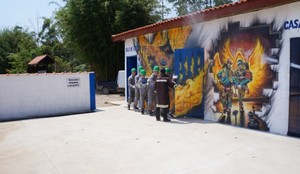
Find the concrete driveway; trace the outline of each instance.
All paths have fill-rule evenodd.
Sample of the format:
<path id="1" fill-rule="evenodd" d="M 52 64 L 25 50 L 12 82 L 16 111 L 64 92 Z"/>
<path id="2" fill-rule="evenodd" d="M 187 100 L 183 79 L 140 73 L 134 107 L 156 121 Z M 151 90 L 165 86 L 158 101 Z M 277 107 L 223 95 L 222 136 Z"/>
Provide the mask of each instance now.
<path id="1" fill-rule="evenodd" d="M 89 173 L 112 174 L 116 173 L 125 174 L 158 174 L 162 173 L 171 174 L 194 173 L 241 174 L 266 173 L 275 174 L 279 173 L 286 174 L 300 174 L 300 139 L 282 136 L 213 123 L 195 119 L 189 119 L 175 120 L 169 123 L 155 121 L 155 117 L 143 116 L 135 112 L 126 110 L 123 106 L 105 107 L 98 112 L 76 115 L 0 123 L 0 174 L 40 174 L 56 173 L 67 174 L 85 174 Z"/>

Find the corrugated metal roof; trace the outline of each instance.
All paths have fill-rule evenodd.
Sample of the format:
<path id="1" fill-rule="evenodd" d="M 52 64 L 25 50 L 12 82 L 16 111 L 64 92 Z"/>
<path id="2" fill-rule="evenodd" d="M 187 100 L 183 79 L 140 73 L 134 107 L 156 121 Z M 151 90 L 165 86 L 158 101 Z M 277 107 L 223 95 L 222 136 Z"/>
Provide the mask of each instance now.
<path id="1" fill-rule="evenodd" d="M 119 41 L 138 36 L 150 33 L 152 33 L 167 29 L 188 25 L 190 24 L 202 22 L 215 19 L 244 13 L 259 10 L 265 8 L 286 4 L 298 1 L 300 0 L 240 0 L 240 1 L 204 10 L 181 16 L 152 24 L 113 35 L 112 36 L 112 41 L 114 42 Z"/>

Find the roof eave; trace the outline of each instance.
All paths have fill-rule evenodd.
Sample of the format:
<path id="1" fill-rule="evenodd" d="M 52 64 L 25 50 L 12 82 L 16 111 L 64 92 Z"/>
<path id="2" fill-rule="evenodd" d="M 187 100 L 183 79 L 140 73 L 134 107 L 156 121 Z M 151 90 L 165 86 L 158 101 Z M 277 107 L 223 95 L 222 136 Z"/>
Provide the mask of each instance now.
<path id="1" fill-rule="evenodd" d="M 199 12 L 197 12 L 165 21 L 160 22 L 142 27 L 131 30 L 114 35 L 112 35 L 112 41 L 115 42 L 119 41 L 123 41 L 127 39 L 150 33 L 153 33 L 164 30 L 192 24 L 199 23 L 225 17 L 246 13 L 263 9 L 277 6 L 294 2 L 299 0 L 269 0 L 265 1 L 259 0 L 241 0 L 241 1 L 234 3 L 221 6 Z"/>

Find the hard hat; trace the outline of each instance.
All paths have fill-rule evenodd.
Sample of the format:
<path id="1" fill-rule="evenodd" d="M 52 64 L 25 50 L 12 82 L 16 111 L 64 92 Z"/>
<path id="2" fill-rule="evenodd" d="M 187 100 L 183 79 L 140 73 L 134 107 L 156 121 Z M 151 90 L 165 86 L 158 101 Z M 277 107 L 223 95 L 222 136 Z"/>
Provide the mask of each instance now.
<path id="1" fill-rule="evenodd" d="M 140 66 L 138 68 L 138 72 L 140 72 L 143 68 L 144 67 Z"/>
<path id="2" fill-rule="evenodd" d="M 137 69 L 133 68 L 132 67 L 131 72 L 136 72 L 136 70 Z"/>
<path id="3" fill-rule="evenodd" d="M 237 62 L 237 65 L 241 65 L 243 62 L 240 58 Z"/>
<path id="4" fill-rule="evenodd" d="M 171 69 L 167 67 L 166 69 L 165 67 L 165 72 L 167 73 L 171 73 Z"/>
<path id="5" fill-rule="evenodd" d="M 141 75 L 146 75 L 146 72 L 143 68 L 140 72 Z"/>
<path id="6" fill-rule="evenodd" d="M 154 66 L 153 71 L 157 71 L 158 72 L 159 71 L 159 67 L 158 66 Z"/>

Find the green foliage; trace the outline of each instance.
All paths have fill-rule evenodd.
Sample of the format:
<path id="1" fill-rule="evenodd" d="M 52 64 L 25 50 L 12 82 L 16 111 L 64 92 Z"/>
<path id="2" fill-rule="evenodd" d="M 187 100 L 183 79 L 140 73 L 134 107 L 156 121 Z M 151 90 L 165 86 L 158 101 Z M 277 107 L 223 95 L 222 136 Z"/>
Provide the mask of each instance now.
<path id="1" fill-rule="evenodd" d="M 67 45 L 67 42 L 63 42 L 59 27 L 58 26 L 52 19 L 47 18 L 43 18 L 44 20 L 43 25 L 41 30 L 38 34 L 38 38 L 37 40 L 40 46 L 40 47 L 42 54 L 47 54 L 54 58 L 55 62 L 53 70 L 56 72 L 74 72 L 74 67 L 80 65 L 81 63 L 77 58 L 74 53 L 73 49 Z"/>
<path id="2" fill-rule="evenodd" d="M 7 28 L 1 31 L 0 32 L 0 67 L 0 73 L 21 73 L 26 72 L 27 68 L 27 64 L 31 60 L 32 56 L 36 56 L 39 52 L 35 41 L 34 34 L 32 33 L 27 32 L 29 31 L 23 29 L 22 27 L 17 26 L 12 29 Z"/>
<path id="3" fill-rule="evenodd" d="M 193 12 L 198 11 L 209 8 L 226 4 L 233 2 L 233 0 L 168 0 L 168 2 L 173 3 L 173 5 L 176 11 L 178 16 L 187 14 Z"/>
<path id="4" fill-rule="evenodd" d="M 149 24 L 154 23 L 161 19 L 161 14 L 155 9 L 161 5 L 156 2 L 157 1 L 149 0 L 139 1 L 133 0 L 130 0 L 126 1 L 120 1 L 121 7 L 122 8 L 118 8 L 115 13 L 115 20 L 113 28 L 115 28 L 115 32 L 120 32 L 125 31 L 139 27 L 141 27 Z M 151 14 L 153 15 L 148 15 Z"/>
<path id="5" fill-rule="evenodd" d="M 11 68 L 11 64 L 9 63 L 9 59 L 8 57 L 10 54 L 17 53 L 19 50 L 20 41 L 25 37 L 29 37 L 29 33 L 23 30 L 22 27 L 16 26 L 15 28 L 11 29 L 6 28 L 0 31 L 0 73 L 8 73 L 9 69 Z"/>
<path id="6" fill-rule="evenodd" d="M 43 26 L 39 33 L 29 32 L 21 27 L 17 26 L 12 29 L 7 28 L 1 31 L 0 32 L 0 73 L 26 73 L 28 64 L 31 60 L 37 56 L 47 54 L 56 60 L 53 66 L 53 70 L 56 72 L 84 71 L 87 69 L 78 68 L 76 67 L 84 66 L 78 59 L 72 48 L 65 44 L 62 40 L 61 34 L 59 29 L 56 24 L 53 20 L 48 18 L 44 18 Z"/>
<path id="7" fill-rule="evenodd" d="M 168 2 L 173 3 L 173 5 L 175 9 L 178 16 L 184 15 L 192 12 L 201 10 L 203 5 L 205 4 L 204 0 L 168 0 Z"/>
<path id="8" fill-rule="evenodd" d="M 155 14 L 155 9 L 158 1 L 148 0 L 142 0 L 138 1 L 134 0 L 117 0 L 113 1 L 105 0 L 69 0 L 63 8 L 56 13 L 56 18 L 63 34 L 64 34 L 64 39 L 74 50 L 77 56 L 81 58 L 81 60 L 90 65 L 90 66 L 95 72 L 98 80 L 115 80 L 116 74 L 119 69 L 123 69 L 124 61 L 124 43 L 112 43 L 111 39 L 111 35 L 124 31 L 152 23 L 160 19 L 159 15 Z"/>
<path id="9" fill-rule="evenodd" d="M 167 19 L 167 17 L 171 12 L 172 11 L 171 8 L 170 9 L 167 5 L 166 7 L 165 0 L 158 0 L 161 1 L 157 4 L 159 5 L 156 5 L 156 10 L 155 8 L 154 14 L 158 15 L 159 17 L 160 15 L 160 19 L 163 20 Z"/>
<path id="10" fill-rule="evenodd" d="M 22 38 L 19 43 L 19 51 L 16 53 L 12 53 L 8 55 L 9 61 L 9 62 L 12 66 L 10 70 L 7 72 L 12 73 L 26 73 L 28 64 L 31 60 L 33 58 L 41 54 L 41 51 L 37 46 L 33 38 L 27 37 L 23 38 Z"/>
<path id="11" fill-rule="evenodd" d="M 159 10 L 166 7 L 159 3 L 161 0 L 117 0 L 113 1 L 107 0 L 66 0 L 66 5 L 56 12 L 54 18 L 43 18 L 43 24 L 41 30 L 36 33 L 25 30 L 21 27 L 16 26 L 14 29 L 5 29 L 0 31 L 0 73 L 22 73 L 26 72 L 28 63 L 37 56 L 47 54 L 56 60 L 52 68 L 55 72 L 82 71 L 86 71 L 95 70 L 98 80 L 115 80 L 118 70 L 124 69 L 124 42 L 112 43 L 111 39 L 111 35 L 153 23 L 161 20 L 164 15 L 168 13 L 168 9 Z M 52 4 L 59 4 L 54 2 L 49 2 Z"/>
<path id="12" fill-rule="evenodd" d="M 226 4 L 231 3 L 234 1 L 232 0 L 214 0 L 214 5 L 217 6 L 223 5 Z"/>
<path id="13" fill-rule="evenodd" d="M 57 56 L 55 56 L 54 59 L 55 59 L 54 70 L 56 72 L 72 72 L 71 63 L 71 62 L 66 61 L 61 58 Z"/>

